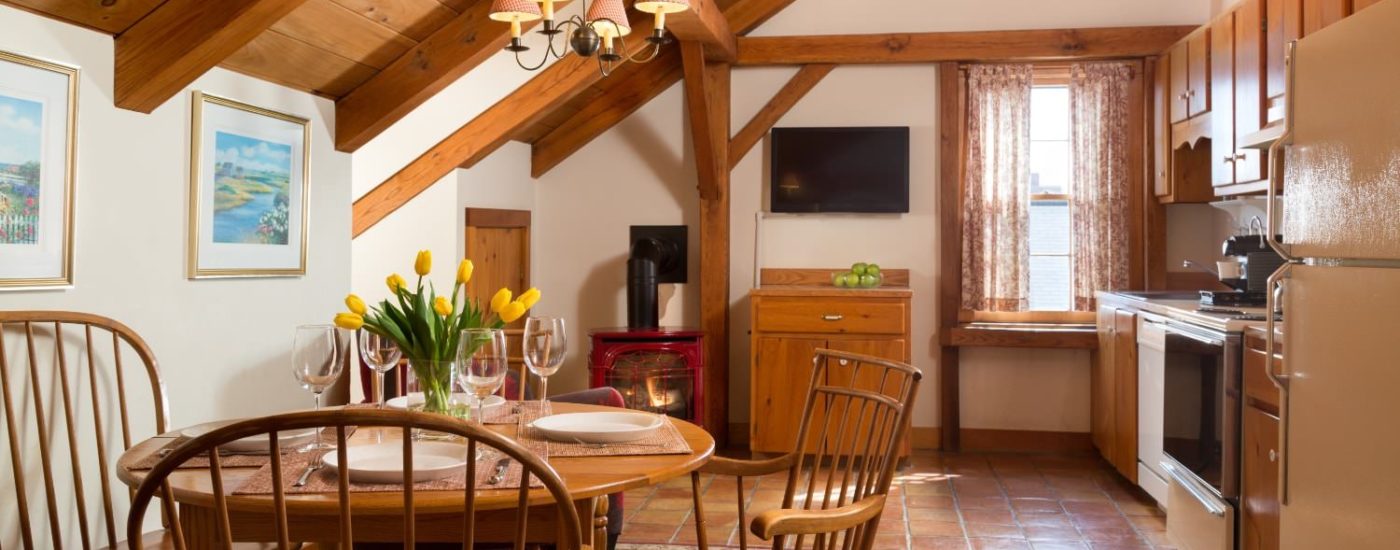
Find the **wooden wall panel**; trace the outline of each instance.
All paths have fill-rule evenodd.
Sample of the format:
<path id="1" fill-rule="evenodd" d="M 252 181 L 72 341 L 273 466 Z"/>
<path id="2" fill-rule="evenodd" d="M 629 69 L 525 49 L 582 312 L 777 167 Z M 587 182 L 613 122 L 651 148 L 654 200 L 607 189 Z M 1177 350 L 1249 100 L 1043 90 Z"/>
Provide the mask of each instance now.
<path id="1" fill-rule="evenodd" d="M 35 13 L 114 35 L 123 32 L 164 2 L 166 0 L 115 0 L 103 2 L 92 0 L 3 0 L 4 4 Z"/>
<path id="2" fill-rule="evenodd" d="M 457 12 L 435 0 L 332 0 L 333 2 L 399 33 L 417 42 L 425 39 L 455 17 Z"/>
<path id="3" fill-rule="evenodd" d="M 323 50 L 281 34 L 273 32 L 262 34 L 224 61 L 221 66 L 225 68 L 323 96 L 334 98 L 342 96 L 373 76 L 375 68 L 336 56 L 326 56 Z"/>
<path id="4" fill-rule="evenodd" d="M 382 69 L 414 46 L 416 42 L 331 0 L 309 0 L 305 3 L 272 26 L 272 30 L 324 50 L 327 56 L 340 56 L 377 69 Z"/>

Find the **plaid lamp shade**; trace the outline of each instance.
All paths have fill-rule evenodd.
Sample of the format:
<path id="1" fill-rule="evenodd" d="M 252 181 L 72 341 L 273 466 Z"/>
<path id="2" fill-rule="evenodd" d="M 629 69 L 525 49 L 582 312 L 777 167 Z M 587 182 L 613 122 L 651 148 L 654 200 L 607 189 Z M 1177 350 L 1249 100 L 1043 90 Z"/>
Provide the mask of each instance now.
<path id="1" fill-rule="evenodd" d="M 489 16 L 491 20 L 508 22 L 513 21 L 531 21 L 541 18 L 542 14 L 537 3 L 532 0 L 493 0 L 490 10 Z"/>
<path id="2" fill-rule="evenodd" d="M 586 18 L 590 22 L 607 19 L 616 24 L 615 36 L 625 36 L 631 32 L 624 5 L 623 0 L 595 0 L 589 9 Z M 594 29 L 600 34 L 613 29 L 613 25 L 605 23 L 594 23 Z"/>
<path id="3" fill-rule="evenodd" d="M 637 0 L 634 5 L 635 9 L 648 13 L 675 13 L 688 10 L 690 7 L 690 0 Z"/>

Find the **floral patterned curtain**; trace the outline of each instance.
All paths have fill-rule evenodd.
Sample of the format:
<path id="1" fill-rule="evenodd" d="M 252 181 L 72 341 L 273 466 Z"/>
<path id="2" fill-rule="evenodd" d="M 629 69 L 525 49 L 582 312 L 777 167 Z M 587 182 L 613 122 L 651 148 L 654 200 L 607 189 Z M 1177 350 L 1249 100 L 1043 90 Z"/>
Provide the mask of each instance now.
<path id="1" fill-rule="evenodd" d="M 1029 248 L 1028 243 L 1030 166 L 1029 161 L 1032 67 L 1026 64 L 1011 65 L 970 65 L 967 77 L 967 154 L 963 193 L 963 259 L 962 308 L 977 311 L 1025 311 L 1028 307 L 1029 271 Z"/>
<path id="2" fill-rule="evenodd" d="M 1070 212 L 1074 253 L 1072 272 L 1073 310 L 1092 312 L 1095 308 L 1094 291 L 1126 288 L 1129 281 L 1130 178 L 1128 161 L 1129 147 L 1129 89 L 1134 67 L 1124 62 L 1077 63 L 1071 67 L 1070 84 L 1072 178 L 1070 184 Z"/>

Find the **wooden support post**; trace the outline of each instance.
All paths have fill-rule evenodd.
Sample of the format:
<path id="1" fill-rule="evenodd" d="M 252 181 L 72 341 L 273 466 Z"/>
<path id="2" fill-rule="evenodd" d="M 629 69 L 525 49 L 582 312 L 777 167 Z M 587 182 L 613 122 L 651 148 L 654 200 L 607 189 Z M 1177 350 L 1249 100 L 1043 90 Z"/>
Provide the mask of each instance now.
<path id="1" fill-rule="evenodd" d="M 943 451 L 957 451 L 960 444 L 959 349 L 952 345 L 952 329 L 957 326 L 961 300 L 962 253 L 961 196 L 963 165 L 963 141 L 965 121 L 964 79 L 956 62 L 946 62 L 939 65 L 938 91 L 940 136 L 938 198 L 939 234 L 939 302 L 938 329 L 940 333 L 939 386 L 940 403 L 941 447 Z"/>
<path id="2" fill-rule="evenodd" d="M 704 56 L 704 46 L 699 43 L 682 43 L 687 108 L 695 153 L 700 197 L 700 307 L 701 327 L 706 336 L 705 397 L 705 427 L 715 437 L 717 446 L 724 447 L 728 440 L 728 408 L 730 232 L 730 194 L 727 155 L 729 140 L 730 98 L 730 65 L 723 63 L 707 62 Z"/>

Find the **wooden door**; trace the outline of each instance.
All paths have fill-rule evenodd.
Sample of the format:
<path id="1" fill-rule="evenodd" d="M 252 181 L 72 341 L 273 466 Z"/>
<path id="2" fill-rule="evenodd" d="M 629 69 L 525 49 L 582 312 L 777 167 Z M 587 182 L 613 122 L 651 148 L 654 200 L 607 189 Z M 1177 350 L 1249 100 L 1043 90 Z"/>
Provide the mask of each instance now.
<path id="1" fill-rule="evenodd" d="M 1234 119 L 1234 15 L 1228 12 L 1214 21 L 1209 28 L 1211 79 L 1211 177 L 1212 185 L 1217 187 L 1236 183 L 1234 157 L 1236 153 Z"/>
<path id="2" fill-rule="evenodd" d="M 1351 0 L 1303 0 L 1303 37 L 1311 34 L 1347 17 L 1351 12 Z"/>
<path id="3" fill-rule="evenodd" d="M 1114 456 L 1112 461 L 1119 473 L 1135 483 L 1137 479 L 1138 420 L 1137 415 L 1138 376 L 1136 330 L 1137 315 L 1132 310 L 1115 310 L 1114 315 L 1114 411 Z"/>
<path id="4" fill-rule="evenodd" d="M 1189 58 L 1187 41 L 1183 40 L 1172 47 L 1168 53 L 1169 94 L 1170 104 L 1170 122 L 1175 123 L 1180 122 L 1189 118 L 1189 93 L 1188 70 Z"/>
<path id="5" fill-rule="evenodd" d="M 1170 54 L 1164 54 L 1158 58 L 1154 66 L 1152 130 L 1153 134 L 1154 168 L 1153 190 L 1156 196 L 1163 197 L 1171 195 L 1171 137 L 1170 110 L 1171 99 Z"/>
<path id="6" fill-rule="evenodd" d="M 1258 181 L 1267 178 L 1266 156 L 1258 149 L 1239 147 L 1240 138 L 1259 131 L 1266 121 L 1265 102 L 1265 92 L 1263 88 L 1265 38 L 1263 29 L 1264 21 L 1264 0 L 1244 0 L 1235 12 L 1234 49 L 1234 75 L 1235 99 L 1234 103 L 1236 147 L 1234 164 L 1235 182 L 1242 183 Z"/>
<path id="7" fill-rule="evenodd" d="M 530 287 L 530 225 L 531 213 L 527 211 L 470 208 L 466 209 L 465 254 L 474 263 L 475 271 L 467 287 L 467 296 L 481 304 L 488 304 L 492 296 L 502 287 L 509 288 L 517 295 Z M 523 318 L 510 325 L 510 328 L 521 328 L 524 322 Z"/>
<path id="8" fill-rule="evenodd" d="M 1299 39 L 1302 35 L 1302 0 L 1267 0 L 1266 15 L 1267 65 L 1267 98 L 1281 97 L 1285 92 L 1285 51 L 1287 43 Z"/>
<path id="9" fill-rule="evenodd" d="M 832 340 L 827 343 L 828 348 L 833 350 L 872 356 L 903 362 L 907 361 L 906 353 L 907 341 L 901 338 L 883 339 Z M 869 430 L 872 423 L 869 418 L 870 412 L 863 413 L 858 409 L 844 412 L 846 428 L 841 430 L 842 407 L 833 408 L 833 417 L 827 430 L 829 441 L 835 442 L 839 434 L 842 448 L 849 448 L 856 439 L 857 435 Z M 852 382 L 848 370 L 838 367 L 828 369 L 827 383 L 834 386 L 843 386 L 849 384 L 854 388 L 876 391 L 882 383 L 879 371 L 866 367 Z M 892 378 L 884 384 L 883 393 L 892 397 L 898 398 L 897 378 Z M 906 439 L 904 446 L 909 447 L 910 442 Z"/>
<path id="10" fill-rule="evenodd" d="M 1243 413 L 1242 424 L 1243 431 L 1241 504 L 1241 545 L 1243 550 L 1277 550 L 1279 546 L 1280 507 L 1278 489 L 1278 465 L 1276 461 L 1280 420 L 1256 407 L 1246 406 Z"/>
<path id="11" fill-rule="evenodd" d="M 1211 68 L 1211 33 L 1203 30 L 1188 38 L 1188 55 L 1187 78 L 1189 90 L 1188 115 L 1193 117 L 1211 110 L 1210 84 Z"/>
<path id="12" fill-rule="evenodd" d="M 1091 375 L 1091 439 L 1106 460 L 1113 464 L 1116 448 L 1113 444 L 1115 425 L 1115 340 L 1114 335 L 1116 309 L 1108 306 L 1099 306 L 1097 314 L 1097 326 L 1099 347 L 1094 353 Z"/>
<path id="13" fill-rule="evenodd" d="M 817 338 L 765 337 L 758 338 L 752 377 L 751 397 L 750 446 L 754 452 L 786 453 L 794 447 L 813 369 L 813 360 L 816 350 L 826 345 L 826 340 Z M 821 437 L 811 437 L 807 449 L 813 453 Z"/>

